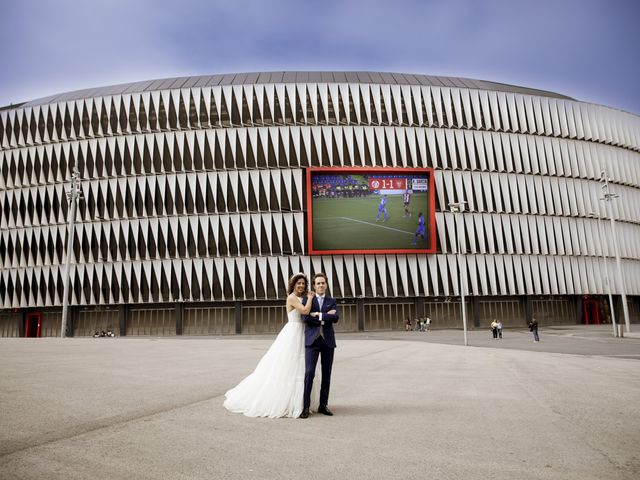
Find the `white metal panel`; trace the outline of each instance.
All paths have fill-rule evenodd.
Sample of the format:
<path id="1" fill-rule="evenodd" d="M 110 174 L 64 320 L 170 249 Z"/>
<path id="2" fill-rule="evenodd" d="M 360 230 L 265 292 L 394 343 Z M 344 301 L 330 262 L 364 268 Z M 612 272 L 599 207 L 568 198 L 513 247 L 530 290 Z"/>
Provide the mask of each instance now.
<path id="1" fill-rule="evenodd" d="M 495 235 L 496 243 L 495 250 L 490 253 L 497 253 L 501 254 L 505 252 L 504 243 L 504 239 L 501 222 L 500 215 L 493 215 L 489 218 L 491 218 L 492 227 L 492 231 Z"/>
<path id="2" fill-rule="evenodd" d="M 441 167 L 445 169 L 449 168 L 449 161 L 448 163 L 449 156 L 447 152 L 446 140 L 445 133 L 445 129 L 436 129 L 435 131 L 436 137 L 436 141 L 440 155 L 440 160 L 442 163 Z"/>
<path id="3" fill-rule="evenodd" d="M 487 286 L 487 295 L 500 295 L 499 284 L 498 286 L 496 267 L 495 255 L 488 255 L 484 257 L 486 266 L 487 278 L 488 279 Z"/>
<path id="4" fill-rule="evenodd" d="M 500 186 L 500 176 L 496 174 L 492 174 L 489 178 L 491 183 L 493 195 L 493 199 L 495 203 L 496 212 L 501 213 L 504 211 L 503 206 L 502 196 Z"/>
<path id="5" fill-rule="evenodd" d="M 567 116 L 565 108 L 565 104 L 564 100 L 557 100 L 556 103 L 557 107 L 560 126 L 561 137 L 568 137 L 569 135 Z"/>
<path id="6" fill-rule="evenodd" d="M 526 295 L 526 286 L 524 276 L 522 261 L 522 257 L 519 255 L 513 255 L 508 257 L 510 262 L 514 277 L 512 282 L 509 282 L 513 284 L 513 290 L 516 294 L 521 295 Z"/>
<path id="7" fill-rule="evenodd" d="M 396 257 L 393 255 L 386 255 L 386 270 L 391 281 L 392 296 L 396 297 L 398 296 L 397 267 Z M 384 261 L 385 257 L 379 257 Z M 383 288 L 386 283 L 383 280 Z"/>
<path id="8" fill-rule="evenodd" d="M 509 181 L 509 174 L 503 174 L 498 176 L 500 187 L 500 194 L 503 200 L 504 206 L 504 210 L 506 213 L 510 213 L 514 211 L 512 205 L 510 192 Z"/>
<path id="9" fill-rule="evenodd" d="M 453 105 L 453 110 L 455 114 L 456 120 L 455 124 L 454 124 L 456 128 L 464 128 L 464 120 L 462 109 L 462 104 L 460 94 L 460 90 L 457 88 L 452 88 L 450 92 Z"/>
<path id="10" fill-rule="evenodd" d="M 505 172 L 506 168 L 504 158 L 502 144 L 502 134 L 494 132 L 491 134 L 493 147 L 493 152 L 495 160 L 496 169 L 500 172 Z"/>
<path id="11" fill-rule="evenodd" d="M 468 164 L 469 168 L 473 171 L 478 169 L 475 144 L 473 132 L 468 130 L 463 130 L 463 136 L 462 141 L 460 144 L 460 148 L 468 152 Z"/>
<path id="12" fill-rule="evenodd" d="M 438 255 L 432 255 L 425 258 L 425 256 L 421 256 L 418 258 L 420 270 L 422 273 L 423 284 L 427 290 L 428 281 L 426 273 L 428 272 L 431 283 L 429 285 L 434 288 L 432 291 L 434 296 L 439 296 L 441 293 L 438 280 L 438 276 L 439 274 L 437 264 Z M 428 264 L 428 268 L 425 267 L 425 264 Z"/>
<path id="13" fill-rule="evenodd" d="M 455 144 L 450 143 L 450 145 L 454 146 L 454 150 L 459 154 L 460 166 L 463 170 L 467 170 L 469 168 L 468 165 L 465 144 L 464 134 L 462 130 L 454 130 Z"/>
<path id="14" fill-rule="evenodd" d="M 521 173 L 525 170 L 523 167 L 522 157 L 521 146 L 519 139 L 522 135 L 509 134 L 509 143 L 511 146 L 511 151 L 513 159 L 513 170 L 517 173 Z M 528 161 L 528 155 L 527 157 L 527 163 Z"/>
<path id="15" fill-rule="evenodd" d="M 497 128 L 492 121 L 492 117 L 489 96 L 489 92 L 484 90 L 479 92 L 480 103 L 482 108 L 482 117 L 484 121 L 484 128 L 487 130 L 491 130 Z"/>
<path id="16" fill-rule="evenodd" d="M 513 93 L 505 93 L 503 97 L 506 97 L 506 105 L 508 114 L 508 118 L 510 126 L 510 130 L 515 132 L 520 130 L 520 127 L 518 123 L 517 111 L 516 109 L 515 98 Z"/>
<path id="17" fill-rule="evenodd" d="M 513 159 L 512 149 L 511 144 L 511 138 L 515 136 L 515 134 L 501 134 L 501 139 L 503 156 L 504 158 L 505 170 L 510 173 L 514 172 L 515 170 Z"/>
<path id="18" fill-rule="evenodd" d="M 529 223 L 529 230 L 531 233 L 531 243 L 532 253 L 536 255 L 547 251 L 546 244 L 543 252 L 542 243 L 546 241 L 545 238 L 547 234 L 544 228 L 544 217 L 532 216 L 528 217 Z"/>
<path id="19" fill-rule="evenodd" d="M 344 108 L 344 112 L 346 119 L 348 125 L 355 119 L 351 119 L 349 104 L 350 104 L 349 99 L 350 101 L 349 92 L 349 84 L 340 83 L 338 86 L 340 96 L 342 100 Z M 354 110 L 359 110 L 359 106 L 356 102 Z"/>
<path id="20" fill-rule="evenodd" d="M 513 130 L 512 125 L 510 121 L 509 114 L 509 110 L 507 106 L 507 100 L 505 92 L 497 92 L 498 100 L 498 108 L 500 112 L 500 120 L 502 123 L 502 130 L 507 131 Z"/>
<path id="21" fill-rule="evenodd" d="M 530 226 L 534 223 L 530 220 L 534 217 L 526 216 L 519 216 L 520 229 L 522 233 L 523 247 L 523 254 L 529 254 L 533 253 L 532 246 L 532 235 L 535 235 L 537 238 L 537 231 L 530 232 Z"/>
<path id="22" fill-rule="evenodd" d="M 485 136 L 485 132 L 473 132 L 474 137 L 478 155 L 479 166 L 482 171 L 486 171 L 488 169 L 487 158 L 485 147 L 485 142 L 484 140 Z"/>
<path id="23" fill-rule="evenodd" d="M 425 108 L 427 125 L 432 128 L 435 124 L 433 113 L 432 104 L 433 98 L 433 94 L 430 87 L 426 86 L 421 86 L 420 88 L 422 93 L 422 97 L 424 104 Z"/>
<path id="24" fill-rule="evenodd" d="M 492 192 L 491 183 L 491 174 L 483 174 L 477 177 L 480 181 L 486 202 L 486 211 L 490 213 L 495 211 Z"/>
<path id="25" fill-rule="evenodd" d="M 563 103 L 565 110 L 569 135 L 570 138 L 577 138 L 577 133 L 576 124 L 574 114 L 574 107 L 573 109 L 574 102 L 570 101 L 564 101 Z"/>
<path id="26" fill-rule="evenodd" d="M 504 238 L 505 252 L 506 253 L 510 254 L 514 253 L 513 234 L 511 230 L 511 223 L 509 215 L 500 215 L 499 217 Z"/>
<path id="27" fill-rule="evenodd" d="M 553 221 L 553 217 L 547 216 L 541 218 L 542 222 L 539 222 L 540 231 L 545 233 L 540 236 L 541 242 L 541 250 L 544 255 L 551 254 L 556 254 L 557 252 L 555 241 L 554 228 Z"/>
<path id="28" fill-rule="evenodd" d="M 522 241 L 522 234 L 520 226 L 521 222 L 521 215 L 511 215 L 507 217 L 510 224 L 510 229 L 513 235 L 514 240 L 512 253 L 523 254 L 524 252 Z"/>
<path id="29" fill-rule="evenodd" d="M 491 91 L 486 93 L 489 95 L 489 102 L 491 114 L 491 119 L 495 130 L 502 130 L 502 123 L 500 117 L 500 109 L 498 106 L 498 96 L 497 92 Z"/>
<path id="30" fill-rule="evenodd" d="M 517 184 L 516 195 L 517 195 L 521 213 L 533 213 L 529 205 L 528 183 L 530 176 L 521 175 L 517 175 L 515 180 Z"/>
<path id="31" fill-rule="evenodd" d="M 446 124 L 449 128 L 454 127 L 453 118 L 453 113 L 451 99 L 451 92 L 449 87 L 441 87 L 440 90 L 445 113 L 446 115 Z"/>
<path id="32" fill-rule="evenodd" d="M 412 290 L 409 288 L 407 256 L 405 255 L 396 255 L 397 271 L 400 277 L 400 287 L 398 295 L 401 296 L 408 296 L 412 294 Z"/>
<path id="33" fill-rule="evenodd" d="M 460 118 L 461 126 L 467 128 L 474 128 L 473 116 L 472 111 L 470 94 L 470 90 L 465 88 L 459 90 L 462 102 L 462 108 L 464 115 L 464 123 Z"/>
<path id="34" fill-rule="evenodd" d="M 412 99 L 415 106 L 416 117 L 413 121 L 419 126 L 423 126 L 425 123 L 423 112 L 423 100 L 420 86 L 416 85 L 410 86 Z"/>
<path id="35" fill-rule="evenodd" d="M 446 226 L 446 234 L 448 234 L 445 242 L 441 242 L 442 253 L 451 253 L 449 252 L 457 253 L 458 246 L 457 243 L 457 230 L 455 222 L 456 222 L 455 214 L 448 212 L 443 212 L 442 217 L 443 215 Z M 450 246 L 451 250 L 448 249 L 447 246 Z M 438 227 L 437 230 L 441 230 Z"/>
<path id="36" fill-rule="evenodd" d="M 393 109 L 392 101 L 391 96 L 391 89 L 390 85 L 380 85 L 380 89 L 383 103 L 387 114 L 388 125 L 392 125 L 393 121 L 392 109 Z"/>
<path id="37" fill-rule="evenodd" d="M 474 121 L 473 128 L 484 128 L 482 116 L 482 109 L 479 90 L 475 89 L 471 89 L 469 92 L 474 117 Z M 468 127 L 472 127 L 471 123 Z"/>
<path id="38" fill-rule="evenodd" d="M 437 270 L 438 277 L 440 280 L 440 282 L 436 281 L 433 283 L 434 287 L 440 283 L 441 283 L 444 291 L 436 293 L 439 295 L 442 294 L 447 296 L 451 295 L 449 286 L 450 282 L 453 282 L 453 277 L 457 278 L 458 276 L 454 274 L 450 277 L 447 266 L 447 256 L 442 255 L 438 255 L 434 257 Z"/>

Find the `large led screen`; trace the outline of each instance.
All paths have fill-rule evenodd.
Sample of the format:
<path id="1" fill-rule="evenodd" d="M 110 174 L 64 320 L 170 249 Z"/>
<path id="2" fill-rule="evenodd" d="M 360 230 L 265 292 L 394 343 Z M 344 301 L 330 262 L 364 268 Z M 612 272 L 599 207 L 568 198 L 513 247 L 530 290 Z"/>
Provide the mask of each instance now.
<path id="1" fill-rule="evenodd" d="M 307 173 L 308 240 L 309 254 L 372 253 L 435 253 L 435 200 L 432 169 L 398 168 L 338 168 L 308 168 Z"/>

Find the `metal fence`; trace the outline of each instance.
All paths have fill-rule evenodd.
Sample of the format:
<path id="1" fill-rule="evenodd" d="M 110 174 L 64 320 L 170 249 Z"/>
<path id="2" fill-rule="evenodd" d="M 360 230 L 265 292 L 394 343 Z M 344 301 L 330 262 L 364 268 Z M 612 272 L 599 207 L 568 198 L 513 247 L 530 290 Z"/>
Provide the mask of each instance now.
<path id="1" fill-rule="evenodd" d="M 235 334 L 235 307 L 207 307 L 205 308 L 185 308 L 183 315 L 183 335 L 228 335 Z"/>
<path id="2" fill-rule="evenodd" d="M 364 305 L 364 325 L 366 331 L 385 330 L 404 330 L 406 319 L 409 318 L 413 320 L 415 313 L 415 307 L 413 303 L 374 303 Z"/>
<path id="3" fill-rule="evenodd" d="M 576 302 L 574 299 L 551 297 L 546 298 L 537 298 L 532 300 L 532 314 L 537 320 L 539 325 L 569 325 L 576 324 L 577 315 L 576 306 Z"/>
<path id="4" fill-rule="evenodd" d="M 126 329 L 126 335 L 153 336 L 172 336 L 176 335 L 176 320 L 174 308 L 168 309 L 157 308 L 159 309 L 133 309 L 129 311 Z"/>
<path id="5" fill-rule="evenodd" d="M 92 336 L 96 332 L 112 330 L 116 335 L 120 335 L 119 324 L 119 314 L 118 309 L 98 310 L 87 308 L 78 311 L 75 321 L 74 336 Z"/>

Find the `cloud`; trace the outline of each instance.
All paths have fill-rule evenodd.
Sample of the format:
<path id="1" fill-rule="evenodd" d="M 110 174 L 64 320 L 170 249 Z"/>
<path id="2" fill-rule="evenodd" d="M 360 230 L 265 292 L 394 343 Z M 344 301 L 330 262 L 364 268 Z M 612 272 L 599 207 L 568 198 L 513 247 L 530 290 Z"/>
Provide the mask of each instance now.
<path id="1" fill-rule="evenodd" d="M 239 0 L 234 2 L 213 0 L 156 1 L 144 0 L 133 2 L 121 0 L 86 2 L 70 0 L 43 2 L 28 0 L 0 4 L 0 16 L 11 19 L 0 32 L 3 51 L 3 74 L 0 78 L 0 105 L 76 89 L 164 77 L 267 70 L 358 70 L 397 71 L 478 78 L 557 91 L 578 98 L 640 112 L 640 100 L 634 83 L 640 72 L 636 47 L 640 42 L 640 34 L 634 24 L 640 9 L 634 2 L 587 0 L 541 0 L 537 2 L 452 0 L 447 2 L 429 0 L 365 1 Z"/>

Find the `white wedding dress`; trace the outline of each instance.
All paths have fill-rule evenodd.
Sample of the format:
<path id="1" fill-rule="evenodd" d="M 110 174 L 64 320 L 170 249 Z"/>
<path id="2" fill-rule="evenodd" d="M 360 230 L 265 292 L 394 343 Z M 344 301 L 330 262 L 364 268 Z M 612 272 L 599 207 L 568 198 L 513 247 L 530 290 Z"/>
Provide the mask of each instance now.
<path id="1" fill-rule="evenodd" d="M 305 346 L 304 333 L 305 325 L 299 312 L 294 309 L 288 313 L 288 321 L 284 326 L 269 349 L 259 362 L 254 371 L 234 388 L 226 392 L 224 405 L 229 411 L 243 414 L 250 417 L 268 417 L 272 418 L 287 417 L 298 418 L 302 412 L 305 369 Z M 318 401 L 317 385 L 319 385 L 319 368 L 315 375 L 311 398 L 313 411 L 317 409 Z"/>

